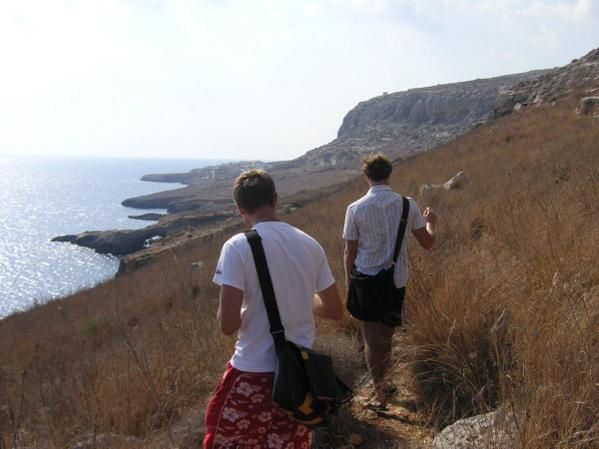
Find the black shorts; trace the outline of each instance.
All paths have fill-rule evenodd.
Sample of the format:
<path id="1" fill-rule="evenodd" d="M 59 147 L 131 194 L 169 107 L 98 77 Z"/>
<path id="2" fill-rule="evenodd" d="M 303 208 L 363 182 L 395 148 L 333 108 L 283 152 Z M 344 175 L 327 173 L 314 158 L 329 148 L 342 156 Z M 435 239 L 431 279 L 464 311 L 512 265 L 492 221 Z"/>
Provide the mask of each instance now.
<path id="1" fill-rule="evenodd" d="M 380 319 L 382 323 L 392 327 L 398 327 L 402 325 L 402 316 L 403 304 L 405 296 L 405 287 L 400 288 L 395 288 L 395 300 L 393 309 Z"/>
<path id="2" fill-rule="evenodd" d="M 400 288 L 396 288 L 394 282 L 393 269 L 383 270 L 374 276 L 364 275 L 353 268 L 351 277 L 347 300 L 347 309 L 353 317 L 361 321 L 370 322 L 381 322 L 389 326 L 396 327 L 402 325 L 402 311 L 405 294 L 405 287 Z"/>

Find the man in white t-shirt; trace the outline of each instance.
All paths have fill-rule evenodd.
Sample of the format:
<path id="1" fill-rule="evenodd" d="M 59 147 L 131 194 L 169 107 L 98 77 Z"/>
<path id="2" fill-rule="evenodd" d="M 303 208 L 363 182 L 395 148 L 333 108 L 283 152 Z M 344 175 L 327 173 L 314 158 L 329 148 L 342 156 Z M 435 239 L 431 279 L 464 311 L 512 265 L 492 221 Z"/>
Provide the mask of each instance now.
<path id="1" fill-rule="evenodd" d="M 392 267 L 394 253 L 404 201 L 401 195 L 392 191 L 389 185 L 389 181 L 392 170 L 392 163 L 381 153 L 364 158 L 363 172 L 370 187 L 366 195 L 348 206 L 343 230 L 346 283 L 349 293 L 352 270 L 358 275 L 374 276 Z M 370 316 L 371 320 L 361 320 L 361 329 L 365 347 L 365 354 L 368 367 L 374 383 L 375 397 L 367 406 L 375 410 L 384 410 L 389 396 L 394 391 L 394 386 L 385 382 L 390 363 L 393 335 L 395 327 L 400 326 L 402 321 L 402 308 L 408 275 L 407 256 L 407 239 L 404 238 L 393 272 L 394 289 L 388 295 L 393 298 L 381 312 L 381 298 L 360 298 L 362 316 Z M 408 197 L 409 205 L 406 228 L 406 234 L 410 231 L 424 249 L 431 249 L 434 242 L 434 229 L 437 218 L 430 208 L 426 208 L 423 214 L 415 200 Z"/>
<path id="2" fill-rule="evenodd" d="M 244 447 L 285 447 L 308 448 L 310 444 L 310 432 L 306 427 L 294 421 L 271 400 L 275 355 L 274 344 L 250 246 L 244 234 L 240 233 L 229 239 L 223 246 L 213 281 L 221 287 L 218 319 L 222 332 L 227 335 L 238 334 L 234 354 L 220 383 L 207 408 L 204 449 Z M 324 250 L 315 239 L 298 229 L 277 219 L 275 210 L 278 200 L 274 182 L 264 170 L 251 170 L 241 174 L 235 181 L 233 193 L 236 205 L 246 224 L 257 231 L 262 241 L 286 338 L 305 347 L 312 347 L 314 336 L 314 315 L 333 320 L 342 319 L 342 304 Z"/>

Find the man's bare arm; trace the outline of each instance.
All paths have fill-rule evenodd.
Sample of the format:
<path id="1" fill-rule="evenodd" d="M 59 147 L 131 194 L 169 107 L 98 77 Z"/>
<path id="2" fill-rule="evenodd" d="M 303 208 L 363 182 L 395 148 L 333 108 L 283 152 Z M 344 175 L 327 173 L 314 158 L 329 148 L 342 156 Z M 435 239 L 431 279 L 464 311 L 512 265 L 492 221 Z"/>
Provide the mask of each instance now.
<path id="1" fill-rule="evenodd" d="M 358 248 L 358 240 L 345 240 L 344 257 L 344 266 L 345 272 L 346 288 L 349 287 L 350 278 L 350 274 L 352 269 L 354 265 L 357 254 Z"/>
<path id="2" fill-rule="evenodd" d="M 341 320 L 343 313 L 343 307 L 338 292 L 336 284 L 334 282 L 331 286 L 317 293 L 313 299 L 313 310 L 314 314 L 322 318 L 334 320 Z"/>
<path id="3" fill-rule="evenodd" d="M 241 324 L 241 308 L 244 294 L 242 290 L 228 285 L 222 285 L 220 292 L 219 308 L 217 314 L 217 319 L 219 322 L 221 330 L 225 335 L 232 335 L 238 330 Z"/>
<path id="4" fill-rule="evenodd" d="M 412 230 L 413 234 L 419 243 L 423 248 L 427 250 L 431 250 L 435 241 L 435 232 L 437 217 L 434 213 L 432 209 L 427 207 L 423 213 L 423 217 L 426 223 L 425 227 L 419 228 L 421 229 Z"/>

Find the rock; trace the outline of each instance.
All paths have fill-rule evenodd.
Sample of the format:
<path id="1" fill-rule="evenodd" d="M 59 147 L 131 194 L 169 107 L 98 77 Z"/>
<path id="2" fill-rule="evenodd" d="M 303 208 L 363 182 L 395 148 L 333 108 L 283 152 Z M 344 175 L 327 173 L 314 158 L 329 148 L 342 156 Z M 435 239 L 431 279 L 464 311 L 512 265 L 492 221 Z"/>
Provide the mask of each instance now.
<path id="1" fill-rule="evenodd" d="M 197 271 L 201 270 L 204 266 L 204 262 L 202 261 L 196 261 L 198 262 L 194 262 L 189 265 L 189 270 L 192 271 Z"/>
<path id="2" fill-rule="evenodd" d="M 420 187 L 419 192 L 421 196 L 440 188 L 444 188 L 446 190 L 452 190 L 460 187 L 465 179 L 465 172 L 458 172 L 455 176 L 448 180 L 442 185 L 438 184 L 422 184 Z"/>
<path id="3" fill-rule="evenodd" d="M 433 449 L 515 449 L 517 446 L 518 434 L 515 416 L 506 412 L 502 408 L 495 411 L 470 418 L 460 420 L 446 428 L 435 437 L 433 441 Z"/>
<path id="4" fill-rule="evenodd" d="M 433 189 L 431 185 L 429 184 L 422 184 L 420 187 L 419 192 L 421 196 L 432 191 Z"/>
<path id="5" fill-rule="evenodd" d="M 464 171 L 460 172 L 450 179 L 443 184 L 443 188 L 446 190 L 452 190 L 457 188 L 461 186 L 465 178 L 465 176 Z"/>
<path id="6" fill-rule="evenodd" d="M 69 242 L 81 246 L 90 248 L 102 254 L 125 255 L 143 249 L 146 241 L 156 235 L 155 231 L 149 228 L 138 230 L 102 231 L 91 231 L 76 235 L 59 236 L 52 239 L 53 242 Z"/>
<path id="7" fill-rule="evenodd" d="M 523 106 L 522 104 L 518 102 L 515 106 L 514 105 L 513 111 L 518 112 L 516 111 L 520 111 Z"/>
<path id="8" fill-rule="evenodd" d="M 593 50 L 580 59 L 573 60 L 570 64 L 548 71 L 533 79 L 526 80 L 514 86 L 501 90 L 498 95 L 495 104 L 493 117 L 497 118 L 511 113 L 516 110 L 515 106 L 519 103 L 523 105 L 534 104 L 550 103 L 578 88 L 583 87 L 593 80 L 599 79 L 599 48 Z"/>
<path id="9" fill-rule="evenodd" d="M 193 229 L 200 226 L 207 226 L 215 223 L 219 223 L 232 216 L 234 212 L 223 211 L 222 213 L 209 214 L 195 213 L 184 213 L 171 215 L 154 224 L 141 229 L 129 230 L 90 231 L 75 235 L 66 235 L 53 238 L 52 242 L 68 242 L 93 249 L 99 253 L 123 256 L 140 251 L 151 246 L 166 236 L 189 229 Z"/>
<path id="10" fill-rule="evenodd" d="M 419 190 L 420 196 L 425 195 L 425 194 L 440 188 L 442 187 L 442 185 L 436 184 L 422 184 Z"/>
<path id="11" fill-rule="evenodd" d="M 158 221 L 162 218 L 166 216 L 166 214 L 154 213 L 143 213 L 145 214 L 133 215 L 129 215 L 128 218 L 133 219 L 151 221 Z"/>
<path id="12" fill-rule="evenodd" d="M 148 248 L 152 246 L 154 244 L 160 241 L 165 237 L 161 235 L 155 235 L 149 238 L 144 241 L 144 248 Z"/>
<path id="13" fill-rule="evenodd" d="M 589 97 L 585 97 L 580 100 L 580 106 L 577 110 L 578 113 L 584 115 L 588 115 L 596 109 L 599 109 L 599 96 L 593 96 Z"/>

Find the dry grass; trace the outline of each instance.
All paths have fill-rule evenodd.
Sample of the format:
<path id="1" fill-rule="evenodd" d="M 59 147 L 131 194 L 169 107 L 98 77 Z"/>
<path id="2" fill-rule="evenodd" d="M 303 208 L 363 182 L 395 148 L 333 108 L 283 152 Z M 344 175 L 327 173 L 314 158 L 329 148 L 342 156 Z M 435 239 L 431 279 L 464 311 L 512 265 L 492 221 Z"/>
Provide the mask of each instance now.
<path id="1" fill-rule="evenodd" d="M 394 170 L 393 188 L 415 196 L 421 183 L 443 181 L 463 169 L 468 180 L 461 190 L 435 192 L 419 201 L 434 206 L 440 215 L 439 241 L 432 255 L 411 246 L 411 278 L 408 288 L 407 325 L 401 355 L 424 408 L 437 426 L 502 405 L 518 412 L 521 448 L 599 448 L 599 271 L 597 251 L 599 240 L 599 124 L 592 118 L 574 116 L 574 99 L 551 106 L 543 106 L 483 126 L 439 149 L 405 161 Z M 86 292 L 0 321 L 0 448 L 46 447 L 62 448 L 82 439 L 111 432 L 131 437 L 122 447 L 196 447 L 201 437 L 201 416 L 197 414 L 218 379 L 231 352 L 232 341 L 219 336 L 214 319 L 217 290 L 210 282 L 211 272 L 225 235 L 216 235 L 212 241 L 187 244 L 160 262 Z M 340 236 L 345 207 L 366 190 L 362 180 L 357 180 L 342 191 L 318 200 L 286 218 L 315 237 L 325 246 L 336 278 L 342 279 L 342 244 Z M 347 317 L 341 325 L 320 324 L 320 344 L 333 352 L 346 375 L 355 379 L 363 372 L 355 341 L 355 324 Z M 189 272 L 189 263 L 199 259 L 205 262 L 205 270 Z"/>

